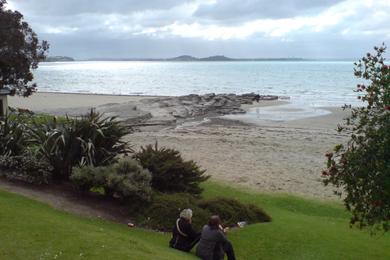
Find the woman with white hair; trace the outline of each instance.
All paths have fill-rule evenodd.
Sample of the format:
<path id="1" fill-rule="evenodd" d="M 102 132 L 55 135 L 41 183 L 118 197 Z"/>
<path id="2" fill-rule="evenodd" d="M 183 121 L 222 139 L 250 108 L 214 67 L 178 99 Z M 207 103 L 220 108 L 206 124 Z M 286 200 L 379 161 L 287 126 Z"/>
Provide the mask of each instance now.
<path id="1" fill-rule="evenodd" d="M 192 227 L 192 209 L 185 209 L 181 211 L 180 216 L 176 221 L 175 225 L 172 232 L 172 238 L 170 241 L 170 247 L 183 251 L 188 252 L 193 248 L 200 238 L 200 233 L 195 231 Z"/>

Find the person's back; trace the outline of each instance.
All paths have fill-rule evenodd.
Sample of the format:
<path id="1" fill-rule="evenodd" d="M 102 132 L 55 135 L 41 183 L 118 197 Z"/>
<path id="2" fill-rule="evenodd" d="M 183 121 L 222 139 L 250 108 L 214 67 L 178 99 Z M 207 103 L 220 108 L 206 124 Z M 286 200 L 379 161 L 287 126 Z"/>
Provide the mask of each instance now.
<path id="1" fill-rule="evenodd" d="M 196 254 L 199 258 L 200 257 L 205 260 L 221 259 L 224 255 L 224 252 L 222 248 L 222 245 L 226 238 L 222 231 L 218 228 L 213 228 L 208 225 L 205 225 L 202 230 L 201 237 L 201 238 L 197 247 Z"/>
<path id="2" fill-rule="evenodd" d="M 179 220 L 178 218 L 172 231 L 172 238 L 169 243 L 171 247 L 183 251 L 190 251 L 193 247 L 199 240 L 200 234 L 193 230 L 191 223 L 192 213 L 191 209 L 186 209 L 181 212 Z"/>
<path id="3" fill-rule="evenodd" d="M 216 260 L 223 259 L 226 251 L 229 260 L 234 260 L 235 258 L 233 249 L 231 243 L 227 239 L 223 231 L 220 227 L 221 222 L 219 216 L 212 216 L 210 219 L 209 224 L 203 227 L 200 240 L 196 250 L 196 255 L 204 260 Z"/>

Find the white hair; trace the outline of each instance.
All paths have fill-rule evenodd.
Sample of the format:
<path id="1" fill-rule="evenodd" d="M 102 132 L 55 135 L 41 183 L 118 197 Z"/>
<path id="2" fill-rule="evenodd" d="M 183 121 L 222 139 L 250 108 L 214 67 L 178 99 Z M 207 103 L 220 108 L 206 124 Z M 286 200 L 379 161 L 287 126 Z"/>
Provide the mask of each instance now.
<path id="1" fill-rule="evenodd" d="M 193 213 L 191 209 L 185 209 L 181 211 L 180 216 L 182 218 L 187 219 L 185 220 L 190 220 L 192 217 Z"/>

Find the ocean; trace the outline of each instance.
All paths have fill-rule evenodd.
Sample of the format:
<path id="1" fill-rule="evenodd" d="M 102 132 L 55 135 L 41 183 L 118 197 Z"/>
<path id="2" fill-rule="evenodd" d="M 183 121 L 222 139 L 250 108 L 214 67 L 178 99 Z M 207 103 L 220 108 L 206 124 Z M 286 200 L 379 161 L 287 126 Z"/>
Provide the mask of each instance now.
<path id="1" fill-rule="evenodd" d="M 353 61 L 270 61 L 248 62 L 161 62 L 127 61 L 77 61 L 75 62 L 43 62 L 34 73 L 35 81 L 38 85 L 38 90 L 48 92 L 85 93 L 122 95 L 159 95 L 174 96 L 192 94 L 221 93 L 234 93 L 239 94 L 253 92 L 263 95 L 275 95 L 290 97 L 291 102 L 311 107 L 332 106 L 340 106 L 344 104 L 358 104 L 357 95 L 353 90 L 359 82 L 353 75 Z"/>

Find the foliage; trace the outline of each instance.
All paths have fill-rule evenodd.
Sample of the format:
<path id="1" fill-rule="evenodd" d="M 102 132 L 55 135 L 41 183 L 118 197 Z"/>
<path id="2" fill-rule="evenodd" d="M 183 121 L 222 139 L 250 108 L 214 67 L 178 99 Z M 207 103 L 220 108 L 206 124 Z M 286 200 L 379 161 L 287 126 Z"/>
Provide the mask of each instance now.
<path id="1" fill-rule="evenodd" d="M 27 22 L 24 21 L 22 14 L 17 11 L 8 10 L 5 8 L 6 0 L 0 0 L 0 84 L 0 89 L 6 87 L 10 87 L 13 93 L 15 93 L 26 96 L 31 95 L 35 90 L 36 86 L 35 84 L 29 85 L 33 78 L 32 70 L 37 68 L 40 61 L 44 60 L 45 54 L 49 47 L 48 43 L 45 41 L 39 42 L 37 36 L 30 27 Z"/>
<path id="2" fill-rule="evenodd" d="M 347 118 L 344 125 L 339 127 L 338 131 L 351 135 L 347 145 L 337 145 L 334 149 L 334 153 L 327 153 L 328 161 L 327 170 L 323 172 L 325 185 L 332 184 L 345 191 L 344 202 L 348 210 L 352 212 L 351 224 L 357 224 L 360 228 L 371 226 L 382 228 L 388 232 L 390 225 L 390 113 L 390 67 L 384 63 L 383 55 L 386 47 L 375 47 L 376 54 L 369 53 L 356 64 L 355 75 L 369 83 L 365 85 L 361 84 L 357 85 L 357 92 L 361 94 L 358 98 L 363 100 L 365 106 L 352 108 L 351 116 Z"/>
<path id="3" fill-rule="evenodd" d="M 87 192 L 91 190 L 93 188 L 99 189 L 104 187 L 106 182 L 107 172 L 112 169 L 111 168 L 102 166 L 98 167 L 90 166 L 85 166 L 81 167 L 75 167 L 72 172 L 70 179 L 72 182 L 78 189 L 79 190 L 83 192 Z"/>
<path id="4" fill-rule="evenodd" d="M 80 168 L 76 168 L 70 178 L 73 183 L 81 190 L 88 191 L 93 188 L 98 189 L 103 188 L 107 196 L 119 198 L 133 204 L 132 206 L 149 201 L 151 194 L 151 175 L 148 170 L 142 168 L 138 162 L 132 159 L 122 159 L 117 163 L 110 166 L 92 167 L 94 166 L 85 166 Z"/>
<path id="5" fill-rule="evenodd" d="M 151 192 L 151 181 L 152 177 L 149 171 L 143 168 L 137 161 L 129 159 L 123 159 L 113 166 L 113 170 L 107 176 L 107 181 L 105 189 L 110 193 L 129 201 L 133 204 L 138 204 L 138 202 L 144 202 L 150 200 Z"/>
<path id="6" fill-rule="evenodd" d="M 125 154 L 131 151 L 128 146 L 128 143 L 121 140 L 123 136 L 129 133 L 129 129 L 125 126 L 114 117 L 103 118 L 102 115 L 91 110 L 89 114 L 76 119 L 67 118 L 62 122 L 58 122 L 55 118 L 45 124 L 34 123 L 33 127 L 31 127 L 31 141 L 38 146 L 38 151 L 39 155 L 46 159 L 53 166 L 55 179 L 67 179 L 70 175 L 73 167 L 77 165 L 90 165 L 97 166 L 108 165 L 117 161 L 117 156 L 121 154 Z"/>
<path id="7" fill-rule="evenodd" d="M 10 156 L 22 154 L 26 147 L 27 138 L 25 134 L 25 125 L 17 120 L 12 120 L 8 115 L 4 117 L 0 118 L 0 155 L 10 155 Z"/>
<path id="8" fill-rule="evenodd" d="M 210 216 L 211 216 L 209 212 L 198 207 L 196 198 L 188 194 L 184 193 L 176 193 L 170 194 L 158 193 L 154 193 L 151 204 L 148 207 L 139 217 L 139 223 L 142 225 L 155 230 L 166 231 L 171 231 L 174 223 L 183 209 L 190 208 L 193 210 L 193 226 L 195 230 L 200 230 L 203 225 L 206 224 Z"/>
<path id="9" fill-rule="evenodd" d="M 265 212 L 260 208 L 252 204 L 245 204 L 238 201 L 238 200 L 220 197 L 206 200 L 203 200 L 198 203 L 199 207 L 208 211 L 212 214 L 209 215 L 219 215 L 225 226 L 234 226 L 238 223 L 236 222 L 245 221 L 251 224 L 261 222 L 271 222 L 271 217 Z"/>
<path id="10" fill-rule="evenodd" d="M 181 211 L 186 208 L 191 208 L 194 215 L 192 221 L 195 229 L 200 230 L 208 221 L 211 215 L 219 215 L 221 218 L 224 226 L 231 227 L 235 227 L 239 221 L 245 221 L 251 224 L 262 222 L 271 222 L 271 217 L 260 208 L 252 204 L 242 203 L 236 200 L 227 198 L 200 199 L 184 193 L 175 193 L 171 194 L 157 193 L 154 195 L 151 203 L 144 213 L 140 216 L 140 223 L 150 228 L 165 231 L 170 231 L 174 222 L 173 220 L 177 219 Z"/>
<path id="11" fill-rule="evenodd" d="M 4 176 L 8 179 L 15 180 L 19 180 L 30 183 L 37 184 L 49 183 L 51 176 L 51 166 L 44 161 L 37 160 L 35 156 L 31 154 L 23 154 L 25 155 L 11 156 L 0 156 L 0 175 Z"/>
<path id="12" fill-rule="evenodd" d="M 206 181 L 209 177 L 204 174 L 206 170 L 201 170 L 199 166 L 193 161 L 184 161 L 179 151 L 172 149 L 164 148 L 158 148 L 157 143 L 154 147 L 150 145 L 141 148 L 140 152 L 136 153 L 135 158 L 140 161 L 141 165 L 152 173 L 152 187 L 156 190 L 163 192 L 179 192 L 190 193 L 198 196 L 203 190 L 199 187 L 200 183 Z"/>

